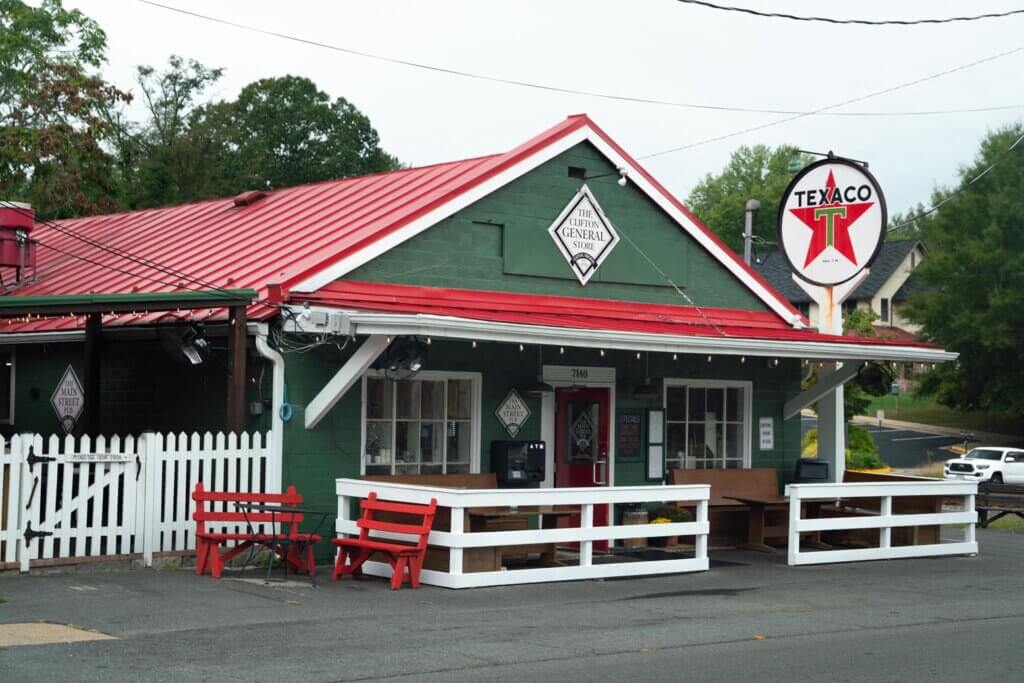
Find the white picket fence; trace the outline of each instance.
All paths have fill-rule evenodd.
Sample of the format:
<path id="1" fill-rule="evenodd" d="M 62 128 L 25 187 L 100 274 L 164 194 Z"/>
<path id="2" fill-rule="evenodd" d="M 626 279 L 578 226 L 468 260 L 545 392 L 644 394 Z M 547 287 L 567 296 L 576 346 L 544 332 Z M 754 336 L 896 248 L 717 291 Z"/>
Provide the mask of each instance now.
<path id="1" fill-rule="evenodd" d="M 978 516 L 974 506 L 978 482 L 956 481 L 907 481 L 870 483 L 856 482 L 837 484 L 791 484 L 785 489 L 790 502 L 789 516 L 788 565 L 798 565 L 950 555 L 975 555 L 978 551 L 975 530 Z M 806 551 L 800 548 L 800 535 L 812 532 L 841 531 L 862 529 L 879 530 L 879 547 Z M 892 530 L 898 528 L 938 526 L 963 525 L 963 540 L 924 544 L 893 546 Z M 877 499 L 881 502 L 876 514 L 853 513 L 847 516 L 804 518 L 801 513 L 808 503 L 833 503 L 841 499 L 849 501 Z M 909 498 L 961 499 L 960 511 L 897 514 L 894 499 Z"/>
<path id="2" fill-rule="evenodd" d="M 358 535 L 360 530 L 351 515 L 354 500 L 366 498 L 372 490 L 383 500 L 423 504 L 435 499 L 439 508 L 450 508 L 451 529 L 447 531 L 431 530 L 428 544 L 448 551 L 448 571 L 422 569 L 422 583 L 452 588 L 462 588 L 701 571 L 709 570 L 708 546 L 710 485 L 694 485 L 518 489 L 456 489 L 341 478 L 336 480 L 338 507 L 337 534 Z M 472 549 L 578 543 L 579 564 L 509 570 L 464 572 L 464 552 Z M 568 527 L 472 532 L 465 526 L 465 513 L 472 515 L 474 509 L 492 510 L 506 508 L 527 512 L 534 507 L 541 515 L 567 506 L 579 506 L 579 524 Z M 677 536 L 694 537 L 693 557 L 679 554 L 673 558 L 630 562 L 596 563 L 593 550 L 595 542 L 641 537 Z M 595 507 L 654 502 L 672 504 L 681 502 L 692 503 L 696 511 L 694 521 L 662 524 L 617 525 L 612 522 L 595 525 Z M 388 564 L 371 561 L 362 566 L 366 574 L 389 577 L 392 571 Z M 411 540 L 398 533 L 374 532 L 373 537 Z"/>
<path id="3" fill-rule="evenodd" d="M 44 437 L 40 435 L 17 435 L 9 439 L 0 438 L 0 566 L 17 566 L 25 573 L 35 561 L 56 564 L 95 557 L 122 558 L 141 556 L 146 566 L 151 566 L 154 553 L 194 551 L 191 493 L 199 480 L 210 490 L 251 491 L 279 491 L 281 486 L 281 453 L 272 453 L 269 438 L 261 434 L 145 434 L 139 437 Z"/>

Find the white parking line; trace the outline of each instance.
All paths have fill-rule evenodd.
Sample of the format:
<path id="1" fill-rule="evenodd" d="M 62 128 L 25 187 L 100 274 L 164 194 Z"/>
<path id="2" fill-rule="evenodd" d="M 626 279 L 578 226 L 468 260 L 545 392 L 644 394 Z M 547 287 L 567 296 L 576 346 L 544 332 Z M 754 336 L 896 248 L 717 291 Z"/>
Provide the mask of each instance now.
<path id="1" fill-rule="evenodd" d="M 891 439 L 892 442 L 914 441 L 917 440 L 942 439 L 952 439 L 956 438 L 948 435 L 928 435 L 930 436 L 911 437 Z"/>

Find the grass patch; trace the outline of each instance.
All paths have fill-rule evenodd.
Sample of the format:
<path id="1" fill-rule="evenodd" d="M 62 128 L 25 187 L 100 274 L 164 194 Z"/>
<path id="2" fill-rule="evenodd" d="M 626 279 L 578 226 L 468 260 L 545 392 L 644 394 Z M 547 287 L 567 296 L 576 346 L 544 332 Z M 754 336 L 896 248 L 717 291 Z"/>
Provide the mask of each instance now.
<path id="1" fill-rule="evenodd" d="M 987 528 L 996 530 L 1009 531 L 1024 532 L 1024 519 L 1016 515 L 1008 515 L 989 524 Z"/>
<path id="2" fill-rule="evenodd" d="M 886 418 L 931 425 L 958 428 L 967 431 L 985 431 L 1018 436 L 1024 436 L 1024 420 L 1015 416 L 977 411 L 964 413 L 938 404 L 932 397 L 920 397 L 910 393 L 899 395 L 897 411 L 897 397 L 891 396 L 874 397 L 863 413 L 874 418 L 877 410 L 884 410 Z"/>

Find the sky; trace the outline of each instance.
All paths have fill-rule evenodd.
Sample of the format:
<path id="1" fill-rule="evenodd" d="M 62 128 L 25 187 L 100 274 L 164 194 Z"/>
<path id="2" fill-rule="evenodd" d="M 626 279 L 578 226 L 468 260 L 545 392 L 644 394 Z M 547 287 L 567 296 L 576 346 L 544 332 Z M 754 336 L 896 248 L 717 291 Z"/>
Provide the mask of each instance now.
<path id="1" fill-rule="evenodd" d="M 429 65 L 578 90 L 687 103 L 809 111 L 937 73 L 1024 46 L 1024 16 L 936 26 L 838 26 L 760 18 L 664 0 L 391 0 L 318 2 L 161 0 L 164 4 L 318 42 Z M 709 111 L 602 99 L 512 86 L 395 65 L 237 29 L 127 0 L 64 0 L 99 22 L 109 38 L 107 80 L 133 90 L 135 65 L 163 66 L 174 53 L 226 71 L 209 98 L 233 98 L 249 81 L 288 74 L 306 76 L 331 95 L 345 97 L 370 117 L 386 150 L 413 166 L 505 151 L 572 114 L 586 112 L 635 158 L 787 118 L 776 114 Z M 959 167 L 972 161 L 986 132 L 1024 119 L 1023 51 L 950 75 L 834 110 L 845 112 L 892 112 L 1022 105 L 1010 110 L 929 116 L 838 117 L 810 116 L 640 162 L 671 191 L 683 199 L 704 175 L 720 171 L 739 144 L 789 145 L 866 160 L 885 191 L 891 215 L 928 202 L 934 188 L 955 184 Z M 1005 0 L 826 3 L 797 0 L 727 0 L 725 4 L 798 14 L 871 19 L 931 18 L 1017 9 L 1021 3 Z"/>

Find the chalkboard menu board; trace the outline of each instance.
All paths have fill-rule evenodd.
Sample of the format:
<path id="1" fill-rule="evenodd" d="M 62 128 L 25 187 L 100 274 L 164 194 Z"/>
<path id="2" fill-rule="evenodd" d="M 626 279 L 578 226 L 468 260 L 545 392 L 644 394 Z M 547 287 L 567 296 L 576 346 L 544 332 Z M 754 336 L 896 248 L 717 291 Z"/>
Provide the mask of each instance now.
<path id="1" fill-rule="evenodd" d="M 643 459 L 643 411 L 624 411 L 618 413 L 616 427 L 616 461 L 639 461 Z"/>

